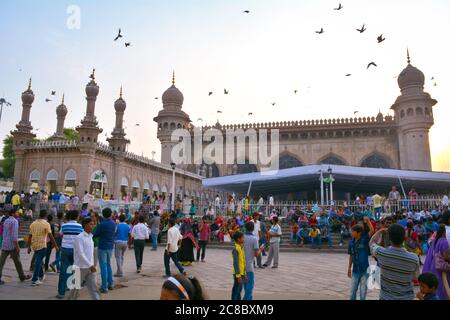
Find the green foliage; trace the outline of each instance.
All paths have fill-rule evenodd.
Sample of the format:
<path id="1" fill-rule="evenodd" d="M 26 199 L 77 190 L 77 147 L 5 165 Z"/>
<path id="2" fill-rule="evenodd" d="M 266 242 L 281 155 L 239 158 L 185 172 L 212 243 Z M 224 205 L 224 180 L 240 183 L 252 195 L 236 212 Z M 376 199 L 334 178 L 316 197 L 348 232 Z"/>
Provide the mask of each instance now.
<path id="1" fill-rule="evenodd" d="M 15 161 L 15 156 L 13 150 L 13 137 L 9 135 L 8 134 L 3 141 L 3 150 L 2 154 L 4 159 L 2 162 L 3 174 L 6 177 L 13 177 L 14 173 Z"/>
<path id="2" fill-rule="evenodd" d="M 73 128 L 64 128 L 64 133 L 65 139 L 70 140 L 72 140 L 79 141 L 80 139 L 79 133 Z"/>

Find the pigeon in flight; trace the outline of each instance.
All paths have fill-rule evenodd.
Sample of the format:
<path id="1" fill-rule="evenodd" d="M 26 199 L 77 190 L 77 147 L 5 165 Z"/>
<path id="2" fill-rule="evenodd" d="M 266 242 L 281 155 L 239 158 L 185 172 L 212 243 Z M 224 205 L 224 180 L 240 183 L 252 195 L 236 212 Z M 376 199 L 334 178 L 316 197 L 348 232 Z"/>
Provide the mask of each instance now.
<path id="1" fill-rule="evenodd" d="M 47 98 L 46 100 L 45 98 L 45 102 L 47 102 L 47 103 L 52 101 L 52 100 Z"/>
<path id="2" fill-rule="evenodd" d="M 157 100 L 160 98 L 158 97 L 153 98 L 156 100 Z"/>
<path id="3" fill-rule="evenodd" d="M 138 124 L 137 122 L 136 126 L 140 126 L 139 122 Z"/>
<path id="4" fill-rule="evenodd" d="M 251 12 L 249 10 L 245 10 L 245 11 L 242 12 L 248 14 Z"/>
<path id="5" fill-rule="evenodd" d="M 125 47 L 127 47 L 131 46 L 131 43 L 125 43 Z"/>
<path id="6" fill-rule="evenodd" d="M 229 91 L 226 89 L 224 89 L 224 94 L 229 94 Z"/>
<path id="7" fill-rule="evenodd" d="M 341 3 L 340 2 L 338 8 L 334 8 L 334 10 L 339 10 L 343 9 L 343 7 Z"/>
<path id="8" fill-rule="evenodd" d="M 372 66 L 377 67 L 377 64 L 375 62 L 371 62 L 367 65 L 367 69 L 368 69 Z"/>
<path id="9" fill-rule="evenodd" d="M 315 31 L 315 33 L 319 34 L 323 34 L 324 33 L 324 29 L 322 27 L 320 31 Z"/>
<path id="10" fill-rule="evenodd" d="M 364 33 L 362 32 L 366 31 L 365 25 L 363 23 L 363 27 L 362 25 L 361 29 L 355 29 L 361 33 Z"/>
<path id="11" fill-rule="evenodd" d="M 272 106 L 275 106 L 276 104 L 276 102 L 272 102 Z"/>
<path id="12" fill-rule="evenodd" d="M 198 118 L 197 121 L 203 121 L 203 119 L 202 118 Z"/>
<path id="13" fill-rule="evenodd" d="M 378 44 L 379 43 L 380 43 L 386 40 L 387 39 L 383 38 L 383 34 L 381 34 L 381 35 L 377 37 Z"/>
<path id="14" fill-rule="evenodd" d="M 119 40 L 118 39 L 123 37 L 121 33 L 121 29 L 119 27 L 119 31 L 118 34 L 114 40 L 115 41 Z"/>
<path id="15" fill-rule="evenodd" d="M 358 111 L 354 111 L 354 115 L 355 115 L 360 112 Z"/>
<path id="16" fill-rule="evenodd" d="M 434 75 L 431 79 L 431 80 L 435 80 Z"/>
<path id="17" fill-rule="evenodd" d="M 21 68 L 17 71 L 21 72 L 23 70 Z"/>
<path id="18" fill-rule="evenodd" d="M 353 74 L 346 74 L 346 77 L 349 77 Z"/>
<path id="19" fill-rule="evenodd" d="M 213 93 L 214 92 L 209 92 L 208 96 L 211 96 Z"/>
<path id="20" fill-rule="evenodd" d="M 249 116 L 254 114 L 251 112 L 247 114 L 249 115 Z"/>
<path id="21" fill-rule="evenodd" d="M 217 113 L 222 113 L 222 111 L 218 110 Z"/>
<path id="22" fill-rule="evenodd" d="M 298 90 L 294 90 L 294 94 L 297 94 Z"/>
<path id="23" fill-rule="evenodd" d="M 51 91 L 51 95 L 55 96 L 56 95 L 56 91 Z"/>
<path id="24" fill-rule="evenodd" d="M 436 81 L 434 84 L 435 88 L 437 85 Z"/>

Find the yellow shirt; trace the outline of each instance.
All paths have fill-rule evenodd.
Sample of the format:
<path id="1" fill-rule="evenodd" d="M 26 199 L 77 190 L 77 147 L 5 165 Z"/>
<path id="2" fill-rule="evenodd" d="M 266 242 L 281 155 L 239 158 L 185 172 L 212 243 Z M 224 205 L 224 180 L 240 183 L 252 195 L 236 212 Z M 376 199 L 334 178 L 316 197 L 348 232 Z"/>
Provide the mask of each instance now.
<path id="1" fill-rule="evenodd" d="M 50 225 L 46 220 L 42 219 L 38 219 L 30 225 L 30 233 L 32 237 L 31 242 L 31 248 L 33 251 L 37 251 L 42 249 L 47 248 L 47 240 L 48 234 L 52 232 L 51 231 Z"/>
<path id="2" fill-rule="evenodd" d="M 16 206 L 20 205 L 21 201 L 21 199 L 19 195 L 17 194 L 15 194 L 12 198 L 11 200 L 12 204 L 12 205 Z"/>
<path id="3" fill-rule="evenodd" d="M 241 245 L 237 244 L 236 244 L 234 249 L 232 250 L 233 264 L 233 268 L 232 273 L 236 278 L 240 278 L 242 276 L 246 275 L 246 261 L 244 251 Z"/>

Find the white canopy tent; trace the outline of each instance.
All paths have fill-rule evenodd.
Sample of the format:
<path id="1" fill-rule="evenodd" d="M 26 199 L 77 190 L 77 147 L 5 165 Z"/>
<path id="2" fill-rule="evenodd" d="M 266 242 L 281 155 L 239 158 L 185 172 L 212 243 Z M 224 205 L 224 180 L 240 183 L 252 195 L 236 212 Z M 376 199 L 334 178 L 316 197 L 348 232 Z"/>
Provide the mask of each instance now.
<path id="1" fill-rule="evenodd" d="M 450 173 L 440 172 L 418 171 L 356 167 L 335 165 L 311 165 L 272 171 L 251 173 L 213 178 L 203 179 L 203 187 L 211 189 L 217 189 L 225 191 L 246 194 L 250 183 L 252 181 L 251 194 L 265 195 L 270 194 L 284 194 L 292 192 L 309 191 L 320 189 L 320 171 L 322 171 L 324 176 L 328 176 L 328 169 L 331 169 L 335 181 L 333 184 L 333 189 L 345 192 L 374 192 L 378 190 L 385 192 L 389 191 L 392 185 L 399 185 L 400 180 L 405 189 L 415 187 L 418 192 L 429 192 L 450 189 Z"/>

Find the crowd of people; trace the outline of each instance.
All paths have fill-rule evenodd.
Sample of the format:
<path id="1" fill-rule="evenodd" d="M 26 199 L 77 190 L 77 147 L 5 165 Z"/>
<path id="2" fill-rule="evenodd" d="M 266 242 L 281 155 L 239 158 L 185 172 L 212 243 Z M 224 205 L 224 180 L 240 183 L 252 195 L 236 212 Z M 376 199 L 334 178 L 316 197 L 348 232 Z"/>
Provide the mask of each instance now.
<path id="1" fill-rule="evenodd" d="M 146 242 L 152 242 L 152 250 L 158 250 L 162 232 L 167 234 L 167 243 L 164 250 L 165 281 L 161 293 L 161 298 L 204 299 L 208 297 L 197 278 L 187 275 L 185 267 L 195 262 L 206 262 L 209 241 L 233 242 L 231 260 L 233 279 L 232 300 L 252 300 L 255 284 L 254 269 L 278 268 L 280 244 L 282 240 L 282 223 L 289 224 L 291 244 L 300 246 L 309 245 L 313 248 L 321 248 L 322 241 L 333 247 L 332 232 L 339 234 L 339 247 L 348 239 L 348 276 L 352 279 L 350 299 L 356 299 L 358 290 L 361 301 L 366 298 L 370 273 L 369 262 L 371 255 L 381 271 L 381 288 L 380 299 L 414 299 L 414 285 L 420 287 L 417 299 L 449 299 L 449 280 L 446 273 L 450 270 L 450 214 L 446 206 L 438 205 L 432 209 L 415 205 L 407 206 L 393 213 L 388 213 L 359 196 L 360 202 L 358 206 L 349 207 L 291 206 L 283 213 L 273 208 L 268 216 L 257 210 L 248 206 L 248 198 L 229 215 L 217 214 L 211 206 L 200 216 L 196 216 L 197 210 L 185 214 L 176 208 L 172 213 L 156 205 L 150 211 L 142 209 L 133 213 L 125 207 L 117 211 L 106 208 L 99 212 L 88 209 L 89 193 L 80 199 L 81 207 L 40 205 L 28 208 L 28 203 L 19 193 L 11 192 L 0 208 L 0 242 L 2 250 L 0 261 L 0 284 L 4 284 L 1 275 L 6 259 L 10 256 L 14 262 L 20 281 L 31 280 L 31 286 L 38 286 L 43 283 L 47 272 L 59 272 L 59 278 L 56 298 L 63 299 L 69 290 L 69 299 L 78 299 L 80 287 L 67 288 L 67 280 L 74 268 L 78 268 L 81 281 L 88 290 L 92 299 L 97 299 L 115 288 L 115 277 L 123 277 L 125 251 L 133 249 L 137 274 L 142 271 Z M 30 267 L 31 274 L 27 276 L 21 263 L 18 236 L 20 216 L 24 219 L 33 219 L 26 241 L 28 253 L 34 252 Z M 23 214 L 24 210 L 37 211 L 37 219 Z M 170 261 L 175 264 L 180 274 L 171 275 Z M 96 275 L 99 269 L 102 284 L 97 288 Z M 116 259 L 116 273 L 113 274 L 112 256 Z M 54 249 L 56 253 L 54 262 L 49 260 Z M 262 256 L 268 256 L 264 262 Z"/>

